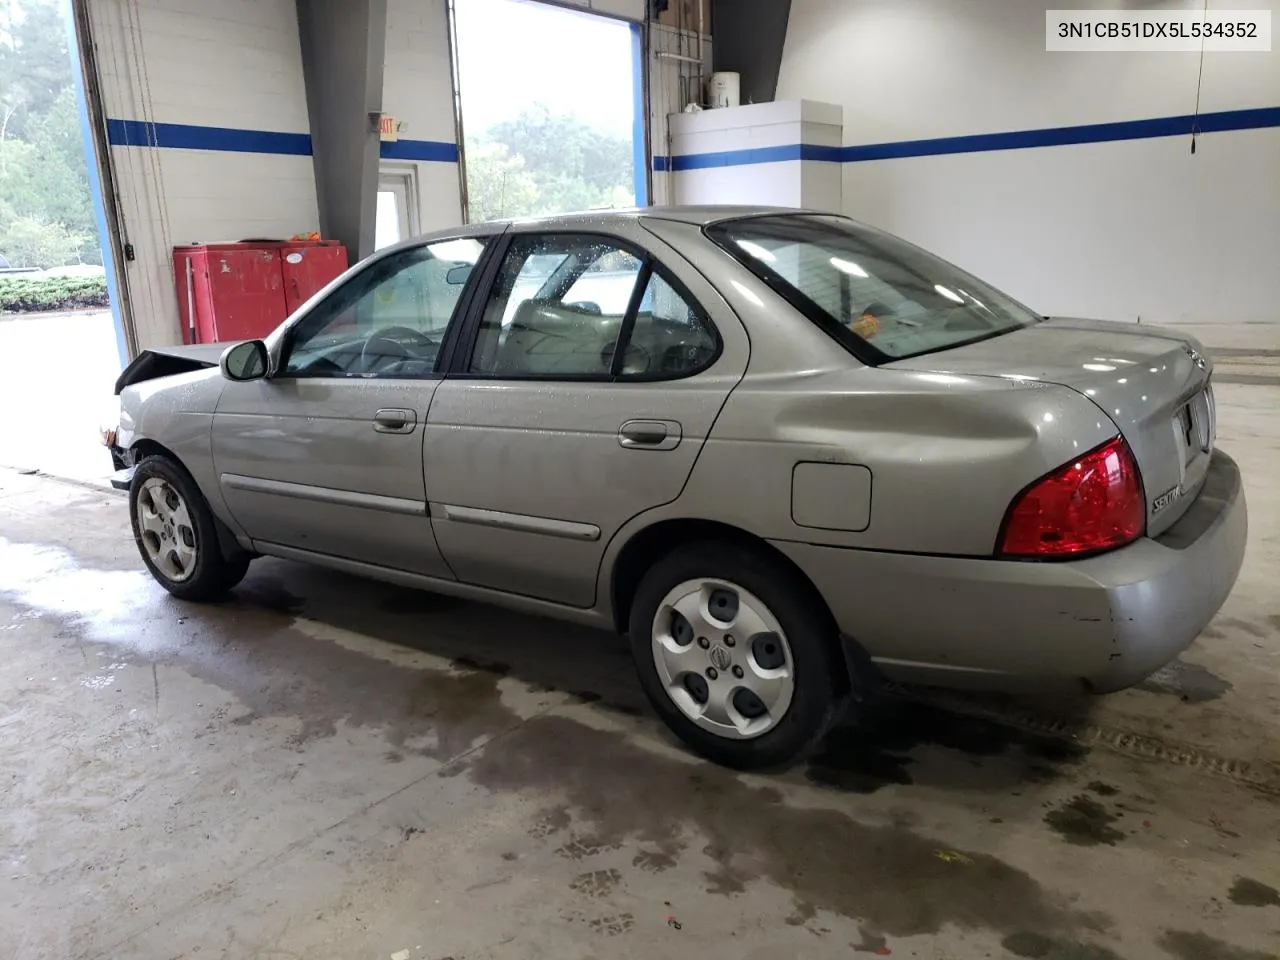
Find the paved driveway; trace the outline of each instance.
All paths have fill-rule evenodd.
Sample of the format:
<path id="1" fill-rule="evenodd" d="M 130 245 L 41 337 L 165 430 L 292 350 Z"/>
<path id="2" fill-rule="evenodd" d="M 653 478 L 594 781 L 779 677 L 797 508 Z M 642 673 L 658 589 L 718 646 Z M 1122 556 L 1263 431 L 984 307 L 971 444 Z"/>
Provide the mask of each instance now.
<path id="1" fill-rule="evenodd" d="M 87 311 L 74 313 L 7 316 L 0 318 L 0 453 L 0 465 L 40 471 L 57 476 L 83 480 L 98 479 L 110 472 L 110 459 L 100 442 L 98 431 L 105 415 L 111 411 L 113 383 L 120 369 L 112 319 L 109 311 Z"/>

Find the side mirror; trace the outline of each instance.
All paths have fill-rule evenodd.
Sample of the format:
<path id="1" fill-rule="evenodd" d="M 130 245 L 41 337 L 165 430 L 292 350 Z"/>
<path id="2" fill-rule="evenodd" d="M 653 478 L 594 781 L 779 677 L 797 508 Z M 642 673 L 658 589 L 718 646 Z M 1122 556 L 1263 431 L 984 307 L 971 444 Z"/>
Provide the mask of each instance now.
<path id="1" fill-rule="evenodd" d="M 222 375 L 229 380 L 240 382 L 264 378 L 268 370 L 268 351 L 262 340 L 251 340 L 236 344 L 226 349 L 221 356 L 219 364 Z"/>
<path id="2" fill-rule="evenodd" d="M 457 264 L 448 270 L 445 276 L 446 282 L 450 285 L 462 285 L 466 283 L 473 268 L 473 264 Z"/>

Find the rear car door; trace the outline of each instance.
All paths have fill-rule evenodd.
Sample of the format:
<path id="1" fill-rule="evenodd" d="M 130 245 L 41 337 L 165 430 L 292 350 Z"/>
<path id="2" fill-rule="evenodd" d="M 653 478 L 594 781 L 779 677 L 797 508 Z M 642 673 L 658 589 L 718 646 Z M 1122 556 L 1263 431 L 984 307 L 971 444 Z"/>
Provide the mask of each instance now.
<path id="1" fill-rule="evenodd" d="M 440 376 L 436 369 L 442 342 L 488 240 L 484 237 L 464 237 L 397 249 L 375 259 L 312 308 L 284 333 L 268 379 L 227 383 L 213 419 L 213 456 L 222 495 L 235 520 L 268 552 L 306 551 L 437 577 L 452 578 L 435 543 L 427 510 L 422 464 L 423 426 Z"/>
<path id="2" fill-rule="evenodd" d="M 477 294 L 447 379 L 438 387 L 427 422 L 424 457 L 433 525 L 442 553 L 460 581 L 580 607 L 592 606 L 602 552 L 620 527 L 639 513 L 677 499 L 725 401 L 745 371 L 749 349 L 744 330 L 723 299 L 691 265 L 631 222 L 604 233 L 539 231 L 535 225 L 513 228 L 495 251 L 483 295 Z"/>

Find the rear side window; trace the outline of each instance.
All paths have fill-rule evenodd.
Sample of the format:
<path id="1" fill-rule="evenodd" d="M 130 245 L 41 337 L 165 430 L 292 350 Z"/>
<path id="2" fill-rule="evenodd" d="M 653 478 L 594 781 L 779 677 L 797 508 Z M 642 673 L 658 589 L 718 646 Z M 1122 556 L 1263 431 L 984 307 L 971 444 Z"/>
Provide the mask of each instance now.
<path id="1" fill-rule="evenodd" d="M 650 274 L 628 338 L 619 371 L 621 377 L 675 377 L 687 375 L 708 366 L 718 353 L 718 343 L 707 319 L 699 309 L 658 272 Z"/>
<path id="2" fill-rule="evenodd" d="M 532 379 L 665 379 L 690 375 L 708 366 L 718 354 L 719 341 L 705 313 L 650 261 L 607 237 L 573 234 L 527 235 L 512 238 L 483 312 L 467 373 L 486 377 Z"/>
<path id="3" fill-rule="evenodd" d="M 1000 291 L 912 244 L 843 217 L 816 215 L 785 215 L 744 218 L 711 225 L 706 232 L 715 242 L 866 363 L 880 363 L 938 351 L 985 339 L 1037 323 L 1042 318 Z"/>

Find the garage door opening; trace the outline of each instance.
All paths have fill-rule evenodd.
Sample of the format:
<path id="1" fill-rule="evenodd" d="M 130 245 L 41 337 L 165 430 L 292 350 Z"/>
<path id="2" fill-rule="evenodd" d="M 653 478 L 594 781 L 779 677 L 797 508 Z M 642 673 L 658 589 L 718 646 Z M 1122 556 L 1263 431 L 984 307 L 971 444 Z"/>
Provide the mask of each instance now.
<path id="1" fill-rule="evenodd" d="M 97 171 L 90 169 L 84 144 L 88 131 L 81 67 L 68 3 L 61 0 L 11 0 L 0 8 L 0 410 L 0 465 L 80 479 L 100 478 L 110 471 L 110 460 L 101 444 L 98 430 L 125 352 L 109 304 L 109 282 L 101 245 L 101 200 L 97 193 Z"/>
<path id="2" fill-rule="evenodd" d="M 642 53 L 638 26 L 600 15 L 571 11 L 528 0 L 455 0 L 453 10 L 469 221 L 597 209 L 624 208 L 647 203 L 642 106 Z"/>

